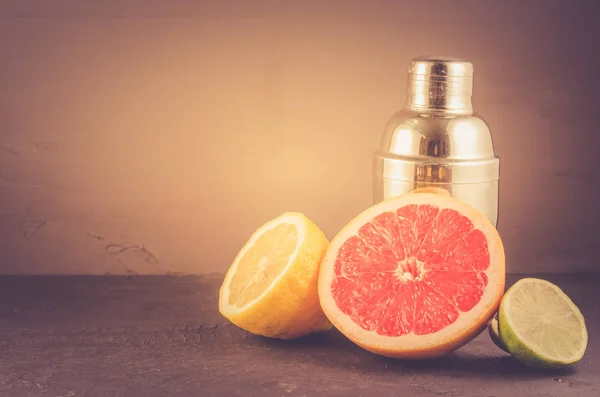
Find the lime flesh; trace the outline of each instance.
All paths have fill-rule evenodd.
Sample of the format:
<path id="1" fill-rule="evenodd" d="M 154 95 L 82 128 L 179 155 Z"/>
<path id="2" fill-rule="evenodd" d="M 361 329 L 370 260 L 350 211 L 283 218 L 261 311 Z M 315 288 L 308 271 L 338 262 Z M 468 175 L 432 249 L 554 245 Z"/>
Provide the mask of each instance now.
<path id="1" fill-rule="evenodd" d="M 539 368 L 559 368 L 579 362 L 584 354 L 587 346 L 588 336 L 584 318 L 579 309 L 559 287 L 547 281 L 535 278 L 524 278 L 515 283 L 506 293 L 501 302 L 499 312 L 499 335 L 510 354 L 528 366 Z"/>

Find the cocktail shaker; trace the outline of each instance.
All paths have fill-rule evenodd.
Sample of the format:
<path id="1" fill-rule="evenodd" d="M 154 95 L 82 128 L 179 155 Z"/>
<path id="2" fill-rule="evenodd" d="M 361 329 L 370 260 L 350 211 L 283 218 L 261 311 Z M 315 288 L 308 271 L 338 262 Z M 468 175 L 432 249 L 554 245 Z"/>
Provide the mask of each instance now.
<path id="1" fill-rule="evenodd" d="M 498 217 L 499 159 L 494 150 L 491 132 L 485 121 L 474 112 L 472 103 L 473 83 L 473 65 L 467 61 L 449 57 L 426 56 L 413 59 L 409 66 L 405 107 L 392 116 L 384 130 L 380 147 L 374 154 L 374 202 L 377 203 L 388 198 L 400 195 L 420 187 L 437 187 L 446 189 L 453 197 L 469 204 L 478 209 L 496 226 Z"/>

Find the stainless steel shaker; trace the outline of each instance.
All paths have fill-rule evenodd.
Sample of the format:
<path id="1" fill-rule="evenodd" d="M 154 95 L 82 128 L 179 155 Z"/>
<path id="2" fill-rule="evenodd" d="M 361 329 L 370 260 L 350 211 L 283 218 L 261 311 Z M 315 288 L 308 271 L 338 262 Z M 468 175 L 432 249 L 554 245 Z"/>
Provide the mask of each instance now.
<path id="1" fill-rule="evenodd" d="M 498 215 L 499 157 L 495 154 L 491 132 L 486 122 L 474 113 L 472 104 L 473 82 L 473 65 L 468 61 L 447 57 L 426 56 L 413 59 L 410 63 L 408 71 L 407 94 L 404 108 L 392 116 L 384 131 L 379 150 L 374 154 L 374 198 L 375 204 L 390 197 L 401 195 L 416 188 L 433 186 L 446 189 L 452 196 L 477 208 L 496 226 Z"/>

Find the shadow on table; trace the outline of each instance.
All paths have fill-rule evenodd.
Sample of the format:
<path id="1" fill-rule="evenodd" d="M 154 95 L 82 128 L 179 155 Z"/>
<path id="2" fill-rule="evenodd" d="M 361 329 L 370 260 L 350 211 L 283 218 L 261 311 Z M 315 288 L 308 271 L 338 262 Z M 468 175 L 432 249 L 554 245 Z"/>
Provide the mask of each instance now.
<path id="1" fill-rule="evenodd" d="M 561 377 L 570 375 L 574 372 L 573 368 L 566 368 L 558 370 L 541 370 L 528 367 L 522 364 L 506 353 L 499 350 L 496 356 L 486 355 L 477 355 L 472 352 L 466 352 L 462 349 L 440 358 L 424 360 L 403 360 L 384 357 L 373 354 L 357 346 L 336 331 L 331 331 L 326 333 L 310 335 L 293 341 L 272 340 L 265 338 L 259 338 L 262 343 L 284 352 L 289 359 L 296 357 L 304 362 L 311 361 L 316 365 L 324 365 L 350 369 L 364 373 L 401 373 L 439 375 L 460 378 L 474 376 L 488 378 L 511 378 L 515 379 L 540 378 L 555 378 L 558 382 Z M 497 349 L 490 341 L 490 349 Z"/>

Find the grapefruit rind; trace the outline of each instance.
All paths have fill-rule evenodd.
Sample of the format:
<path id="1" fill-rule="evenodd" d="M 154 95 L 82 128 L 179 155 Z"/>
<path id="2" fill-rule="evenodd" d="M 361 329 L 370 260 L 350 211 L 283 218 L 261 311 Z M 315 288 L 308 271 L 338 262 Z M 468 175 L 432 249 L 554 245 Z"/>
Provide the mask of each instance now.
<path id="1" fill-rule="evenodd" d="M 324 312 L 335 327 L 354 343 L 373 353 L 393 358 L 418 359 L 439 357 L 463 346 L 483 331 L 499 306 L 505 286 L 505 257 L 503 244 L 497 230 L 483 214 L 469 205 L 446 195 L 425 192 L 421 193 L 410 193 L 382 201 L 359 214 L 344 227 L 332 240 L 322 261 L 319 278 L 319 298 Z M 478 303 L 470 310 L 462 313 L 454 323 L 434 333 L 426 335 L 416 335 L 412 333 L 398 337 L 385 336 L 363 329 L 342 312 L 335 301 L 331 289 L 334 273 L 334 268 L 339 248 L 351 237 L 357 235 L 360 228 L 381 213 L 392 211 L 411 204 L 428 204 L 437 206 L 439 210 L 452 209 L 469 218 L 475 228 L 481 230 L 487 240 L 490 258 L 490 264 L 486 272 L 488 283 Z"/>
<path id="2" fill-rule="evenodd" d="M 510 287 L 504 296 L 500 305 L 499 316 L 499 325 L 500 337 L 510 354 L 525 365 L 535 368 L 557 369 L 577 363 L 583 358 L 587 347 L 588 336 L 584 318 L 580 310 L 572 301 L 558 286 L 545 280 L 534 278 L 523 278 Z M 572 338 L 581 338 L 579 348 L 566 356 L 558 354 L 551 355 L 543 346 L 539 346 L 533 337 L 533 333 L 520 330 L 513 319 L 512 308 L 514 295 L 521 289 L 527 288 L 529 293 L 535 293 L 536 284 L 540 289 L 544 288 L 547 294 L 554 294 L 553 298 L 560 299 L 570 312 L 571 321 L 578 325 L 579 336 L 572 332 L 568 334 Z M 556 310 L 556 305 L 547 305 L 545 314 L 548 318 L 552 318 L 552 312 Z M 549 296 L 541 297 L 541 293 L 536 302 L 546 303 L 553 301 Z M 561 328 L 565 328 L 566 316 L 561 316 L 560 325 L 555 324 Z M 541 322 L 530 314 L 527 318 L 533 321 L 537 320 L 536 327 L 540 326 Z"/>
<path id="3" fill-rule="evenodd" d="M 319 266 L 329 242 L 321 230 L 303 214 L 287 212 L 263 225 L 254 232 L 235 258 L 226 275 L 219 292 L 219 310 L 222 315 L 237 326 L 256 335 L 287 340 L 297 338 L 312 333 L 331 329 L 332 325 L 325 316 L 319 304 L 317 288 L 318 284 Z M 230 303 L 230 283 L 237 271 L 239 262 L 263 234 L 281 224 L 292 224 L 296 226 L 297 236 L 297 245 L 287 264 L 259 296 L 241 307 Z"/>
<path id="4" fill-rule="evenodd" d="M 447 190 L 443 188 L 428 186 L 430 187 L 427 187 L 417 188 L 407 193 L 432 193 L 439 194 L 447 196 L 451 196 L 450 192 Z"/>

